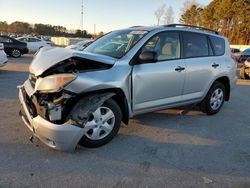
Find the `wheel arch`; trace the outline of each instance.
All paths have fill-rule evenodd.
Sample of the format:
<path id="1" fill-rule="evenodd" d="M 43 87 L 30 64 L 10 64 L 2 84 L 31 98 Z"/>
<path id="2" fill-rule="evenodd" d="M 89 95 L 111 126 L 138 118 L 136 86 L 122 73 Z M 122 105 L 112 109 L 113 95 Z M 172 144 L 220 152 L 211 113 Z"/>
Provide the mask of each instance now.
<path id="1" fill-rule="evenodd" d="M 218 82 L 222 83 L 225 87 L 226 91 L 225 101 L 229 101 L 230 97 L 230 81 L 228 77 L 227 76 L 223 76 L 218 78 L 212 83 Z"/>
<path id="2" fill-rule="evenodd" d="M 110 89 L 105 89 L 94 91 L 83 93 L 82 93 L 77 96 L 78 99 L 80 99 L 89 95 L 92 95 L 108 93 L 112 93 L 116 94 L 112 96 L 111 99 L 113 99 L 119 106 L 121 110 L 122 114 L 122 122 L 126 124 L 127 125 L 129 121 L 129 107 L 128 102 L 124 93 L 121 89 L 117 88 L 108 88 Z"/>

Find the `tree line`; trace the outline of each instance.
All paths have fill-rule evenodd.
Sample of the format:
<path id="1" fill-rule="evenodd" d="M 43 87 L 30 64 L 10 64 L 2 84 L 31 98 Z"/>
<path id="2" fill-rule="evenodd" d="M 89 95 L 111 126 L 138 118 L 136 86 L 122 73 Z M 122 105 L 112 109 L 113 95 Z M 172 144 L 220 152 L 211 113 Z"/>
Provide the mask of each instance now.
<path id="1" fill-rule="evenodd" d="M 36 24 L 32 25 L 28 23 L 24 22 L 21 22 L 17 21 L 10 24 L 9 24 L 5 21 L 0 21 L 0 33 L 6 34 L 9 33 L 17 35 L 29 34 L 36 35 L 54 36 L 73 37 L 90 38 L 93 36 L 85 30 L 77 30 L 73 32 L 69 32 L 66 27 L 60 26 L 55 26 L 47 24 Z"/>
<path id="2" fill-rule="evenodd" d="M 213 0 L 211 3 L 204 7 L 200 5 L 194 1 L 189 1 L 186 6 L 182 13 L 180 20 L 181 23 L 204 27 L 219 31 L 221 33 L 228 38 L 231 44 L 239 44 L 246 45 L 250 44 L 250 0 Z"/>
<path id="3" fill-rule="evenodd" d="M 231 44 L 235 44 L 250 45 L 250 0 L 213 0 L 206 6 L 199 5 L 195 0 L 186 0 L 184 3 L 179 22 L 185 24 L 197 26 L 204 27 L 218 31 L 228 38 Z M 170 24 L 174 22 L 174 12 L 171 6 L 167 7 L 165 4 L 155 11 L 155 16 L 157 21 L 157 25 L 164 24 Z"/>

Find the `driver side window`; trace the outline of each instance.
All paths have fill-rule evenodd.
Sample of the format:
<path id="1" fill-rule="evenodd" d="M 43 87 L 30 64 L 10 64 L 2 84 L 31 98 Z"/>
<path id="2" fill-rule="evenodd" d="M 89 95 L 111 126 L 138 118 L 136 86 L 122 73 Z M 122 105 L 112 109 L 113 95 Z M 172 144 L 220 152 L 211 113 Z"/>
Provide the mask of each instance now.
<path id="1" fill-rule="evenodd" d="M 179 34 L 176 32 L 166 32 L 158 34 L 148 41 L 144 47 L 143 46 L 142 52 L 147 51 L 152 51 L 157 53 L 157 57 L 158 61 L 164 61 L 168 60 L 179 59 L 180 57 L 180 43 Z"/>

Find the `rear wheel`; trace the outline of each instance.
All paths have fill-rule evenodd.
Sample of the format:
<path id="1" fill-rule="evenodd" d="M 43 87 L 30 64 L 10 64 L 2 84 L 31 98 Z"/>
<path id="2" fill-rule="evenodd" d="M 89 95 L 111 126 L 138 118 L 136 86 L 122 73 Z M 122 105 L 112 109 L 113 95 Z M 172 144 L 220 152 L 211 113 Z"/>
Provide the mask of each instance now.
<path id="1" fill-rule="evenodd" d="M 215 82 L 212 86 L 207 94 L 207 95 L 203 101 L 202 100 L 201 107 L 203 112 L 209 114 L 207 115 L 212 115 L 218 113 L 223 105 L 224 104 L 226 92 L 225 87 L 222 83 L 218 82 Z"/>
<path id="2" fill-rule="evenodd" d="M 85 126 L 86 132 L 85 134 L 80 141 L 79 144 L 88 147 L 98 147 L 103 145 L 107 143 L 113 139 L 115 137 L 119 130 L 121 122 L 121 118 L 122 114 L 120 108 L 114 100 L 110 99 L 109 99 L 101 106 L 90 116 L 88 121 Z"/>
<path id="3" fill-rule="evenodd" d="M 21 56 L 21 53 L 19 49 L 12 49 L 11 52 L 11 56 L 17 58 Z"/>

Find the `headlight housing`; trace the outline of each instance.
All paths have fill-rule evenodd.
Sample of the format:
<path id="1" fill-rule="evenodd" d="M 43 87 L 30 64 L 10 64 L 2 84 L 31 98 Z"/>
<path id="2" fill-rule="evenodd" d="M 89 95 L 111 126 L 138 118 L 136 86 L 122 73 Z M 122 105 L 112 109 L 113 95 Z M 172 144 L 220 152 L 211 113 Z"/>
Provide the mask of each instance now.
<path id="1" fill-rule="evenodd" d="M 63 88 L 63 87 L 71 82 L 76 79 L 76 75 L 72 74 L 58 74 L 54 75 L 48 76 L 44 78 L 40 78 L 36 81 L 35 88 L 36 91 L 39 91 L 43 93 L 50 93 L 57 92 Z"/>

